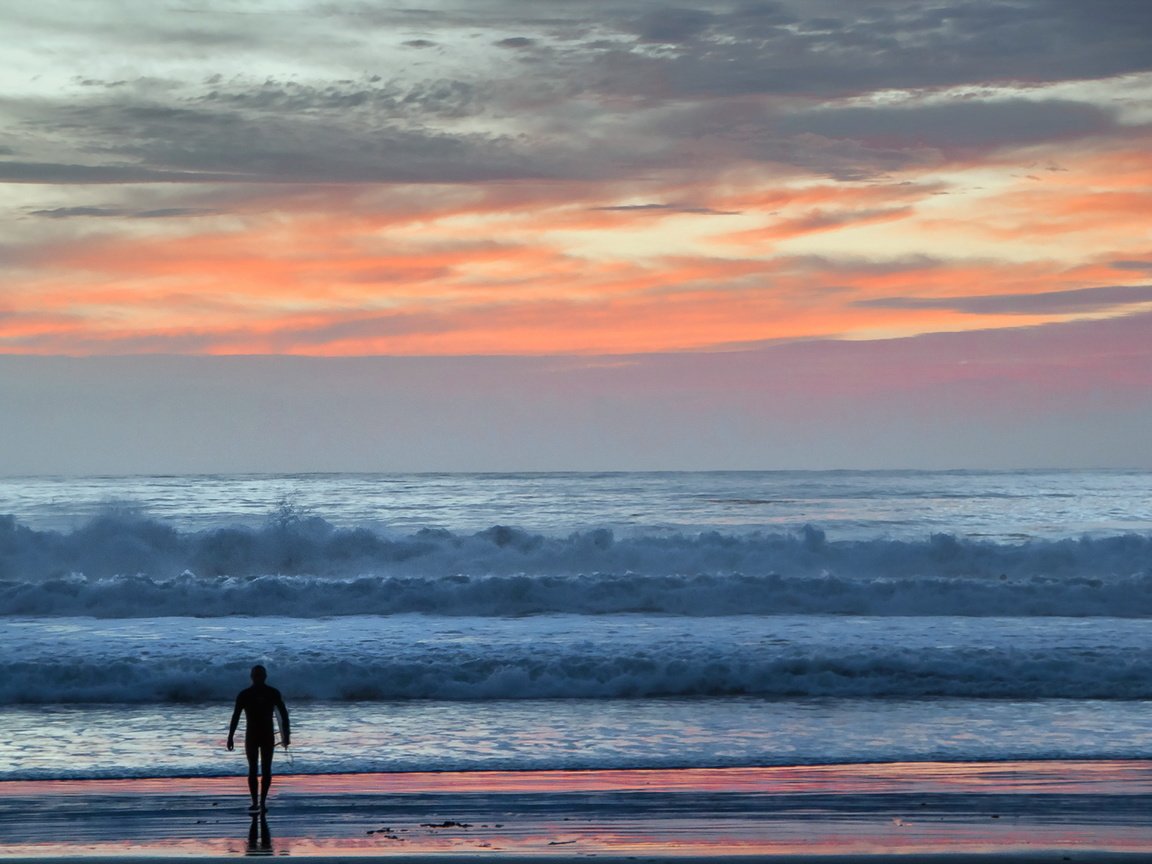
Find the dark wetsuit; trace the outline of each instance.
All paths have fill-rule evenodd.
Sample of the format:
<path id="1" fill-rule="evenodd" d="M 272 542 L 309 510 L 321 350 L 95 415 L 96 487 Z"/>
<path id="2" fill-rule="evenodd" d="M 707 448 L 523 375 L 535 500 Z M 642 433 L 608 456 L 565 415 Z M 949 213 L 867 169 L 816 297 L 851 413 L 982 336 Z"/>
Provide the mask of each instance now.
<path id="1" fill-rule="evenodd" d="M 262 683 L 256 683 L 238 694 L 230 725 L 230 734 L 236 730 L 242 712 L 245 717 L 245 750 L 249 767 L 249 780 L 255 802 L 255 785 L 258 763 L 263 782 L 261 799 L 266 796 L 271 777 L 271 767 L 275 744 L 275 732 L 274 713 L 279 712 L 283 741 L 290 740 L 289 715 L 280 692 L 275 688 Z"/>

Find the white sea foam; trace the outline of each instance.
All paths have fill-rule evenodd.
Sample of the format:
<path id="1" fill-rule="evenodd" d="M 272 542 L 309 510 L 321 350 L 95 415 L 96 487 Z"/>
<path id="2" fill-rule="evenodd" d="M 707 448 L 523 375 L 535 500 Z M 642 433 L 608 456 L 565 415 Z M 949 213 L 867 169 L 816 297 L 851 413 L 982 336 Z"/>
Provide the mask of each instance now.
<path id="1" fill-rule="evenodd" d="M 754 697 L 470 702 L 304 702 L 288 697 L 294 731 L 291 763 L 278 753 L 274 770 L 300 774 L 467 770 L 612 769 L 905 761 L 1146 758 L 1150 744 L 1146 703 L 1080 700 L 1023 701 L 955 699 L 911 700 L 767 700 Z M 244 755 L 223 751 L 230 704 L 171 703 L 163 705 L 0 706 L 0 780 L 111 777 L 190 777 L 243 774 Z M 243 790 L 243 780 L 237 776 L 235 792 Z"/>
<path id="2" fill-rule="evenodd" d="M 857 618 L 806 616 L 695 618 L 639 615 L 453 619 L 410 615 L 387 618 L 372 616 L 325 619 L 159 619 L 153 620 L 13 619 L 0 635 L 0 703 L 135 702 L 192 702 L 229 699 L 255 659 L 266 661 L 280 684 L 298 698 L 333 701 L 430 699 L 487 701 L 551 698 L 630 698 L 654 696 L 719 696 L 903 698 L 917 697 L 1146 699 L 1152 672 L 1152 621 L 1107 619 Z"/>
<path id="3" fill-rule="evenodd" d="M 1090 538 L 998 542 L 937 534 L 918 540 L 832 540 L 814 526 L 790 533 L 654 532 L 618 535 L 606 528 L 554 537 L 502 525 L 467 534 L 433 529 L 398 535 L 361 529 L 338 529 L 317 516 L 271 523 L 259 528 L 236 527 L 183 533 L 164 523 L 128 514 L 104 515 L 71 532 L 30 529 L 9 516 L 0 520 L 0 615 L 91 615 L 100 617 L 268 615 L 317 616 L 419 612 L 446 615 L 603 614 L 642 611 L 686 615 L 779 614 L 1152 616 L 1152 537 L 1136 534 Z"/>

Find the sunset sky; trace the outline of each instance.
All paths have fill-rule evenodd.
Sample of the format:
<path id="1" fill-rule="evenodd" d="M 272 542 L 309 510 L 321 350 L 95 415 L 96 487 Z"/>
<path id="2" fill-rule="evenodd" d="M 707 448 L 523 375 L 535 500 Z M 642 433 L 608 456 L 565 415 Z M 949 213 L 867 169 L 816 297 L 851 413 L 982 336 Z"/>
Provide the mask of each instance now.
<path id="1" fill-rule="evenodd" d="M 1144 0 L 534 0 L 426 0 L 412 4 L 331 0 L 0 0 L 0 406 L 8 431 L 0 471 L 421 470 L 923 467 L 1152 467 L 1152 4 Z"/>

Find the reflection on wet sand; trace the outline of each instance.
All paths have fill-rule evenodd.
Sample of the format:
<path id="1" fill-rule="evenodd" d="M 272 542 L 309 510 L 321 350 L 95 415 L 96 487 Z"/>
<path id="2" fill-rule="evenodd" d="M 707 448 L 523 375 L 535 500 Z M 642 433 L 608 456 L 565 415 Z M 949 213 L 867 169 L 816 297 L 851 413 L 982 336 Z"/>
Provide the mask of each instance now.
<path id="1" fill-rule="evenodd" d="M 231 778 L 152 781 L 0 782 L 0 857 L 281 855 L 432 855 L 450 852 L 569 858 L 583 856 L 875 855 L 889 853 L 1011 854 L 1046 850 L 1152 854 L 1152 821 L 1145 803 L 1152 784 L 1152 762 L 1019 762 L 993 764 L 939 763 L 740 769 L 309 776 L 284 777 L 272 799 L 274 819 L 288 832 L 273 839 L 268 817 L 248 818 Z"/>
<path id="2" fill-rule="evenodd" d="M 271 835 L 266 815 L 262 814 L 252 817 L 247 840 L 247 846 L 245 852 L 245 856 L 270 856 L 275 854 L 272 845 Z"/>

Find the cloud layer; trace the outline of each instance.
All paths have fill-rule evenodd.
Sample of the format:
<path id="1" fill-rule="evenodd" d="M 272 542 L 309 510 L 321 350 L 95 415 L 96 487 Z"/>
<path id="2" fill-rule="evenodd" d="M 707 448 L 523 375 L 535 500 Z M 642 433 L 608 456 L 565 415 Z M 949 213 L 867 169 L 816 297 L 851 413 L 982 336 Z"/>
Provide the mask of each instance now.
<path id="1" fill-rule="evenodd" d="M 4 11 L 8 47 L 0 61 L 0 180 L 6 190 L 0 248 L 0 353 L 584 354 L 692 350 L 825 337 L 860 339 L 1041 324 L 1144 312 L 1152 248 L 1145 221 L 1152 199 L 1152 6 L 1140 0 L 875 0 L 770 0 L 670 4 L 648 0 L 527 4 L 510 0 L 439 0 L 421 7 L 294 0 L 196 4 L 60 0 Z"/>

